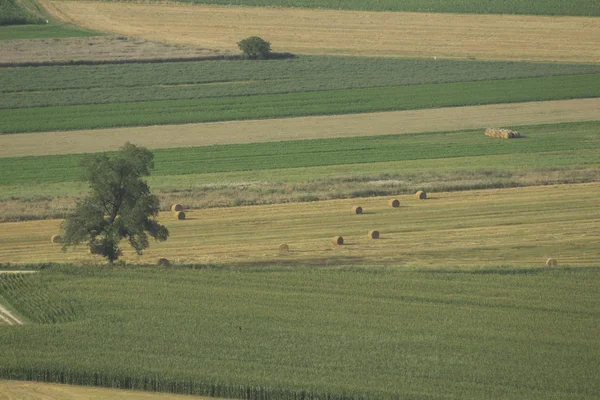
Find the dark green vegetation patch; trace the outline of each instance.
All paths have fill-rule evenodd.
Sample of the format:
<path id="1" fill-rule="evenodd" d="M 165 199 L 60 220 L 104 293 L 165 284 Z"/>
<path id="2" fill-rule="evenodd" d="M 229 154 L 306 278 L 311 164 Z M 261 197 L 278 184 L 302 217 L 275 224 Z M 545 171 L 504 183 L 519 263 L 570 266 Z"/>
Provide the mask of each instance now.
<path id="1" fill-rule="evenodd" d="M 600 395 L 600 383 L 597 378 L 600 349 L 597 344 L 597 331 L 600 314 L 600 270 L 596 268 L 573 270 L 522 270 L 498 269 L 471 272 L 289 269 L 202 270 L 143 268 L 109 268 L 53 267 L 42 271 L 39 280 L 64 298 L 74 299 L 83 309 L 71 322 L 0 329 L 0 378 L 28 379 L 241 398 L 297 399 L 302 398 L 405 398 L 420 399 L 445 398 L 562 399 L 566 398 L 595 399 Z M 33 319 L 33 315 L 20 304 L 33 301 L 36 292 L 25 288 L 9 298 L 15 308 Z"/>
<path id="2" fill-rule="evenodd" d="M 0 133 L 103 128 L 119 126 L 128 126 L 339 114 L 542 100 L 551 100 L 600 96 L 600 69 L 599 65 L 505 62 L 327 57 L 299 57 L 291 60 L 263 61 L 216 61 L 150 64 L 0 68 Z"/>
<path id="3" fill-rule="evenodd" d="M 35 0 L 0 0 L 0 26 L 5 25 L 39 24 L 46 23 L 46 19 L 42 17 L 45 13 L 37 3 Z"/>

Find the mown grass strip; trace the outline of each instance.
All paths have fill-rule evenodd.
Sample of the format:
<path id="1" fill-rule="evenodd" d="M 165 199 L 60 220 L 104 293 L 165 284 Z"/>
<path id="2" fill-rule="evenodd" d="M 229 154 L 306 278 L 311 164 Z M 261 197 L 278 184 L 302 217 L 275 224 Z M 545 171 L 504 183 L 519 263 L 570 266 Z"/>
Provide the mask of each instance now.
<path id="1" fill-rule="evenodd" d="M 575 75 L 494 81 L 470 82 L 428 85 L 388 87 L 266 95 L 225 97 L 191 100 L 152 101 L 145 102 L 0 110 L 0 132 L 9 133 L 79 129 L 94 129 L 121 126 L 135 126 L 233 120 L 371 112 L 457 106 L 594 97 L 600 96 L 599 75 Z"/>
<path id="2" fill-rule="evenodd" d="M 297 0 L 293 1 L 285 0 L 176 0 L 181 2 L 194 3 L 252 6 L 270 6 L 337 9 L 352 10 L 393 11 L 426 12 L 459 13 L 494 14 L 517 14 L 550 15 L 600 16 L 600 6 L 593 1 L 581 0 L 570 2 L 553 1 L 543 2 L 532 0 L 523 1 L 515 0 L 501 0 L 490 2 L 479 0 L 451 0 L 447 1 L 427 0 L 410 0 L 401 2 L 393 0 Z"/>
<path id="3" fill-rule="evenodd" d="M 33 39 L 60 38 L 96 36 L 104 35 L 104 33 L 77 28 L 73 26 L 54 23 L 50 24 L 18 25 L 14 26 L 0 26 L 0 40 Z"/>
<path id="4" fill-rule="evenodd" d="M 574 396 L 580 399 L 597 399 L 600 389 L 595 373 L 598 355 L 596 322 L 600 314 L 598 269 L 517 269 L 503 268 L 463 271 L 322 270 L 304 267 L 281 269 L 187 269 L 54 267 L 41 273 L 44 283 L 80 303 L 85 310 L 85 319 L 58 325 L 31 325 L 24 329 L 0 329 L 0 377 L 252 399 L 343 398 L 466 398 L 543 399 Z"/>
<path id="5" fill-rule="evenodd" d="M 525 138 L 514 140 L 493 140 L 479 131 L 392 135 L 386 136 L 293 141 L 156 150 L 154 176 L 179 175 L 312 167 L 329 165 L 364 164 L 392 161 L 447 159 L 447 158 L 509 154 L 529 155 L 562 151 L 587 150 L 600 148 L 600 138 L 597 134 L 600 121 L 530 127 L 524 132 Z M 12 172 L 0 176 L 0 185 L 22 185 L 77 181 L 81 174 L 78 164 L 83 154 L 10 158 L 0 158 L 0 169 Z"/>

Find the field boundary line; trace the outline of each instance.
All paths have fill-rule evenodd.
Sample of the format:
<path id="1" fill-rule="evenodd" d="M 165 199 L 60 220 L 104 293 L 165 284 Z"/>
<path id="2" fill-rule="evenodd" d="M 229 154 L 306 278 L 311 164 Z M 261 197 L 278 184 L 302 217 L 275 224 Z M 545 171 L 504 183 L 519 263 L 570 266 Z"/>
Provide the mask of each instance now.
<path id="1" fill-rule="evenodd" d="M 508 128 L 517 126 L 600 120 L 600 98 L 500 104 L 400 111 L 272 119 L 217 122 L 100 129 L 92 130 L 41 132 L 0 135 L 0 158 L 101 152 L 117 150 L 127 141 L 153 149 L 158 149 L 286 141 L 293 140 L 340 138 L 451 131 L 500 127 Z"/>

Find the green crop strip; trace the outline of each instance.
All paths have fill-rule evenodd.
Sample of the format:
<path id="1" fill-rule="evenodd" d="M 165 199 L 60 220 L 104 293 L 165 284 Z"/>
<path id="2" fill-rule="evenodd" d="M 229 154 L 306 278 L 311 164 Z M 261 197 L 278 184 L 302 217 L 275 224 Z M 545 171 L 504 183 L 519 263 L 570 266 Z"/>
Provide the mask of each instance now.
<path id="1" fill-rule="evenodd" d="M 406 0 L 402 1 L 392 0 L 277 0 L 176 0 L 181 2 L 229 5 L 256 6 L 268 6 L 339 9 L 350 10 L 391 11 L 426 12 L 459 13 L 502 14 L 564 15 L 583 16 L 600 16 L 600 7 L 596 1 L 578 0 L 567 2 L 555 0 L 544 2 L 532 0 L 498 0 L 493 2 L 480 0 Z"/>
<path id="2" fill-rule="evenodd" d="M 0 40 L 29 39 L 60 38 L 94 36 L 103 35 L 103 33 L 81 29 L 69 25 L 55 24 L 50 24 L 23 25 L 11 26 L 4 26 L 0 27 Z"/>
<path id="3" fill-rule="evenodd" d="M 176 100 L 136 102 L 73 106 L 41 107 L 0 110 L 0 132 L 8 133 L 42 131 L 103 128 L 121 126 L 132 126 L 234 120 L 354 113 L 502 103 L 594 97 L 600 96 L 599 75 L 574 75 L 533 78 L 406 86 L 384 87 L 246 96 L 230 96 L 191 100 Z"/>
<path id="4" fill-rule="evenodd" d="M 562 152 L 570 154 L 567 161 L 557 161 L 564 165 L 578 164 L 579 160 L 571 156 L 578 151 L 593 151 L 600 148 L 600 137 L 597 133 L 600 121 L 527 127 L 523 139 L 511 140 L 501 140 L 488 138 L 480 131 L 394 135 L 386 136 L 295 141 L 155 150 L 155 177 L 166 176 L 282 169 L 355 164 L 365 164 L 397 161 L 446 159 L 507 154 L 537 157 L 545 153 Z M 83 155 L 59 155 L 55 156 L 0 158 L 0 169 L 11 172 L 0 177 L 0 185 L 22 185 L 77 181 L 81 174 L 78 164 Z M 554 164 L 551 157 L 540 163 L 549 167 Z M 482 157 L 480 168 L 485 168 L 485 157 Z"/>
<path id="5" fill-rule="evenodd" d="M 597 377 L 597 321 L 600 316 L 599 269 L 493 269 L 466 271 L 444 271 L 344 270 L 307 268 L 224 270 L 206 268 L 201 270 L 142 268 L 112 268 L 52 267 L 39 273 L 43 284 L 80 304 L 82 311 L 73 322 L 50 325 L 29 325 L 16 329 L 0 328 L 0 377 L 151 390 L 235 398 L 308 399 L 403 398 L 426 399 L 452 397 L 468 398 L 541 399 L 570 397 L 594 400 L 600 393 Z M 36 295 L 32 292 L 20 291 L 23 298 Z"/>

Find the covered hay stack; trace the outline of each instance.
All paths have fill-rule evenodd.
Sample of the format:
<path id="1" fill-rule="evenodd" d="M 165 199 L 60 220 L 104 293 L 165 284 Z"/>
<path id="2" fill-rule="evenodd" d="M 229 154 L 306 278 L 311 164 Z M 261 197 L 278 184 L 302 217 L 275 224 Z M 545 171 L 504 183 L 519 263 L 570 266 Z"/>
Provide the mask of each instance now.
<path id="1" fill-rule="evenodd" d="M 173 204 L 171 207 L 171 211 L 174 212 L 178 212 L 183 211 L 183 206 L 180 204 Z"/>
<path id="2" fill-rule="evenodd" d="M 395 208 L 400 207 L 400 203 L 398 199 L 391 199 L 390 201 L 389 199 L 388 205 L 393 208 Z"/>
<path id="3" fill-rule="evenodd" d="M 159 266 L 163 266 L 167 267 L 170 266 L 170 261 L 168 259 L 164 258 L 159 258 L 157 262 L 158 267 Z"/>
<path id="4" fill-rule="evenodd" d="M 507 129 L 487 128 L 485 131 L 485 135 L 492 137 L 502 138 L 507 139 L 516 138 L 520 138 L 521 136 L 519 132 Z"/>
<path id="5" fill-rule="evenodd" d="M 339 236 L 334 236 L 332 240 L 333 244 L 337 246 L 342 245 L 343 245 L 344 242 L 343 237 Z"/>
<path id="6" fill-rule="evenodd" d="M 420 190 L 416 192 L 416 198 L 422 200 L 427 198 L 427 195 L 425 191 Z"/>
<path id="7" fill-rule="evenodd" d="M 352 212 L 355 214 L 362 214 L 363 210 L 362 207 L 358 206 L 356 206 L 352 208 Z"/>
<path id="8" fill-rule="evenodd" d="M 285 243 L 281 243 L 279 247 L 279 252 L 284 253 L 289 252 L 289 246 Z"/>
<path id="9" fill-rule="evenodd" d="M 184 212 L 182 211 L 178 211 L 180 212 L 175 213 L 175 217 L 176 216 L 178 220 L 185 220 L 186 216 Z"/>
<path id="10" fill-rule="evenodd" d="M 62 243 L 62 237 L 58 235 L 53 235 L 51 238 L 51 243 L 58 244 Z"/>
<path id="11" fill-rule="evenodd" d="M 380 236 L 379 232 L 375 230 L 373 230 L 368 232 L 368 237 L 371 239 L 378 239 Z"/>
<path id="12" fill-rule="evenodd" d="M 546 262 L 546 266 L 551 267 L 555 267 L 559 264 L 557 264 L 557 260 L 553 258 L 549 258 Z"/>

